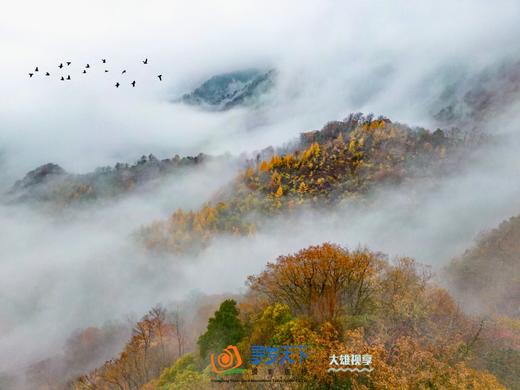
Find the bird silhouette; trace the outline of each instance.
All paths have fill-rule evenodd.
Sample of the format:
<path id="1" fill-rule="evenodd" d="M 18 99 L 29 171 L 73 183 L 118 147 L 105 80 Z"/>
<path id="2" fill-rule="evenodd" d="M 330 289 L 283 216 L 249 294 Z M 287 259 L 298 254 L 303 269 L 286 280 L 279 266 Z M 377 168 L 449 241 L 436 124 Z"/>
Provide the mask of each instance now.
<path id="1" fill-rule="evenodd" d="M 83 74 L 86 74 L 87 73 L 86 70 L 83 70 Z"/>
<path id="2" fill-rule="evenodd" d="M 117 89 L 120 85 L 119 82 L 116 82 L 115 86 Z"/>
<path id="3" fill-rule="evenodd" d="M 64 81 L 65 80 L 63 76 L 61 77 L 61 81 Z"/>
<path id="4" fill-rule="evenodd" d="M 136 83 L 135 79 L 131 84 L 132 84 L 132 87 L 135 87 Z"/>
<path id="5" fill-rule="evenodd" d="M 32 78 L 33 74 L 34 73 L 29 73 L 30 78 Z"/>
<path id="6" fill-rule="evenodd" d="M 67 77 L 67 80 L 71 80 L 71 78 L 69 74 Z"/>
<path id="7" fill-rule="evenodd" d="M 102 63 L 106 63 L 106 59 L 102 59 Z"/>
<path id="8" fill-rule="evenodd" d="M 84 67 L 86 68 L 90 68 L 90 65 L 88 64 Z"/>
<path id="9" fill-rule="evenodd" d="M 45 76 L 50 76 L 50 73 L 48 72 L 46 72 Z"/>
<path id="10" fill-rule="evenodd" d="M 67 66 L 70 66 L 71 62 L 66 62 Z"/>
<path id="11" fill-rule="evenodd" d="M 35 68 L 35 72 L 38 72 L 39 71 L 38 66 Z"/>
<path id="12" fill-rule="evenodd" d="M 143 64 L 147 64 L 148 62 L 148 58 L 146 58 L 143 62 Z"/>
<path id="13" fill-rule="evenodd" d="M 162 80 L 162 75 L 158 75 L 157 77 L 158 77 L 161 82 Z"/>
<path id="14" fill-rule="evenodd" d="M 105 68 L 105 73 L 110 71 L 106 69 Z"/>
<path id="15" fill-rule="evenodd" d="M 61 68 L 59 69 L 63 68 L 63 63 L 59 63 L 61 64 L 57 67 Z"/>
<path id="16" fill-rule="evenodd" d="M 122 74 L 126 73 L 126 70 L 124 70 L 123 69 Z"/>

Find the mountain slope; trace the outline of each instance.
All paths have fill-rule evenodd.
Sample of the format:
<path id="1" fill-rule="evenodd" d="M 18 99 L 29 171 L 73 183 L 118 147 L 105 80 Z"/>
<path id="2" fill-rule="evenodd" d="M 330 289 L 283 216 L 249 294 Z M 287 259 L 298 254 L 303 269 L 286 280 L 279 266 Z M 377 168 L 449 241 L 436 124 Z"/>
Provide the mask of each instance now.
<path id="1" fill-rule="evenodd" d="M 453 260 L 451 264 L 447 267 L 446 274 L 450 281 L 455 293 L 468 308 L 494 315 L 505 315 L 520 319 L 520 215 L 504 221 L 495 229 L 481 236 L 473 247 L 469 249 L 461 256 Z"/>
<path id="2" fill-rule="evenodd" d="M 271 70 L 264 72 L 257 70 L 245 70 L 216 75 L 207 80 L 189 94 L 184 94 L 181 100 L 186 104 L 199 106 L 203 108 L 220 111 L 228 110 L 239 105 L 247 105 L 255 102 L 263 94 L 269 91 L 274 86 L 275 71 Z"/>
<path id="3" fill-rule="evenodd" d="M 160 160 L 151 154 L 147 157 L 143 155 L 135 164 L 118 163 L 113 167 L 104 167 L 98 168 L 93 172 L 85 174 L 75 174 L 69 173 L 59 166 L 51 163 L 41 166 L 30 172 L 21 180 L 17 181 L 7 195 L 10 202 L 21 202 L 34 201 L 64 206 L 81 202 L 114 197 L 127 193 L 147 185 L 153 185 L 167 177 L 181 172 L 185 169 L 195 167 L 213 158 L 202 153 L 194 157 L 181 157 L 177 155 L 173 158 Z"/>
<path id="4" fill-rule="evenodd" d="M 353 114 L 344 120 L 329 123 L 322 130 L 303 133 L 298 144 L 279 154 L 272 149 L 272 156 L 264 160 L 265 153 L 248 162 L 248 166 L 237 176 L 233 182 L 223 186 L 222 190 L 209 202 L 197 211 L 178 210 L 166 220 L 156 222 L 140 230 L 141 239 L 147 247 L 154 250 L 174 252 L 201 248 L 216 234 L 252 234 L 259 226 L 250 215 L 271 216 L 290 212 L 302 206 L 319 207 L 334 205 L 348 199 L 365 196 L 377 186 L 394 186 L 417 180 L 432 180 L 458 169 L 461 154 L 474 142 L 479 142 L 478 138 L 466 137 L 456 130 L 445 132 L 439 129 L 433 132 L 419 128 L 413 129 L 385 118 Z"/>
<path id="5" fill-rule="evenodd" d="M 219 383 L 218 387 L 257 389 L 264 388 L 265 383 L 253 384 L 255 380 L 271 378 L 275 381 L 294 380 L 283 388 L 307 390 L 336 389 L 505 389 L 498 379 L 483 368 L 472 368 L 479 356 L 473 354 L 476 342 L 482 337 L 480 323 L 463 314 L 448 293 L 429 280 L 428 273 L 411 259 L 401 258 L 391 264 L 382 254 L 364 250 L 351 251 L 334 244 L 325 243 L 305 248 L 295 253 L 282 256 L 267 264 L 264 271 L 248 278 L 248 291 L 240 300 L 226 299 L 207 322 L 207 329 L 198 339 L 198 347 L 193 347 L 183 355 L 178 354 L 175 336 L 177 328 L 166 312 L 152 311 L 137 323 L 131 339 L 120 356 L 74 382 L 76 389 L 120 388 L 163 389 L 212 389 L 216 385 L 210 381 L 220 377 L 246 381 L 244 385 Z M 239 365 L 245 371 L 232 377 L 215 375 L 211 370 L 209 354 L 220 354 L 228 345 L 234 345 L 243 357 Z M 304 346 L 306 358 L 300 360 L 291 354 L 292 362 L 267 364 L 268 355 L 254 363 L 252 352 L 253 346 Z M 343 354 L 370 354 L 370 375 L 364 373 L 330 373 L 332 355 L 338 357 Z M 493 350 L 492 344 L 478 351 L 487 353 Z"/>

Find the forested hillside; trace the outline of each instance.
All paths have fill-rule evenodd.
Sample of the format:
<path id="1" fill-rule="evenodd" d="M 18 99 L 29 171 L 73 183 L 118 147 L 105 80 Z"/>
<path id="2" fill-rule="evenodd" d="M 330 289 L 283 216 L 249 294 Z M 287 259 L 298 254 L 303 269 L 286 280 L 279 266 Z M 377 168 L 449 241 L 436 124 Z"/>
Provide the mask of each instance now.
<path id="1" fill-rule="evenodd" d="M 520 215 L 503 222 L 495 229 L 481 235 L 473 247 L 468 249 L 464 254 L 454 260 L 446 269 L 445 276 L 451 280 L 457 294 L 463 301 L 468 308 L 478 312 L 484 312 L 499 316 L 507 316 L 520 320 Z"/>
<path id="2" fill-rule="evenodd" d="M 362 198 L 376 187 L 393 186 L 420 180 L 434 180 L 460 169 L 461 161 L 475 146 L 484 140 L 477 132 L 465 133 L 457 129 L 445 131 L 438 129 L 432 132 L 422 128 L 411 128 L 383 117 L 375 118 L 371 115 L 352 114 L 344 120 L 328 123 L 322 130 L 302 133 L 299 141 L 291 147 L 277 151 L 271 148 L 271 155 L 264 159 L 261 154 L 252 159 L 232 183 L 224 183 L 221 191 L 199 210 L 177 210 L 167 220 L 155 222 L 141 229 L 140 236 L 147 248 L 159 251 L 176 252 L 201 249 L 217 234 L 251 234 L 261 227 L 261 220 L 251 216 L 270 216 L 290 213 L 304 206 L 315 207 L 332 207 L 344 201 Z"/>
<path id="3" fill-rule="evenodd" d="M 152 154 L 148 156 L 143 155 L 135 164 L 118 163 L 113 167 L 99 167 L 94 172 L 83 174 L 75 174 L 66 172 L 63 168 L 56 164 L 50 163 L 41 166 L 27 173 L 23 179 L 16 182 L 7 195 L 10 202 L 28 202 L 33 201 L 45 203 L 57 206 L 65 206 L 95 201 L 99 199 L 108 199 L 120 196 L 130 192 L 148 187 L 156 187 L 167 178 L 203 163 L 212 158 L 201 153 L 194 157 L 176 157 L 160 160 Z"/>
<path id="4" fill-rule="evenodd" d="M 297 383 L 268 385 L 278 389 L 390 389 L 485 389 L 518 388 L 518 374 L 515 369 L 520 361 L 516 347 L 497 344 L 496 325 L 492 327 L 463 313 L 449 293 L 432 282 L 429 268 L 417 264 L 412 258 L 401 258 L 391 262 L 382 254 L 365 249 L 349 250 L 334 244 L 326 243 L 318 246 L 312 246 L 269 262 L 263 272 L 249 277 L 247 292 L 237 300 L 225 299 L 208 323 L 206 331 L 198 339 L 197 347 L 181 352 L 179 338 L 179 322 L 162 310 L 153 310 L 136 325 L 131 339 L 120 356 L 87 375 L 77 379 L 74 385 L 75 389 L 214 389 L 216 375 L 210 370 L 210 354 L 219 352 L 231 344 L 236 345 L 242 357 L 244 372 L 233 378 L 243 380 L 265 377 L 287 379 L 286 368 L 290 367 L 289 378 L 299 378 Z M 302 345 L 306 346 L 307 358 L 298 364 L 266 366 L 267 357 L 253 364 L 251 352 L 254 345 Z M 370 354 L 374 368 L 370 373 L 328 372 L 330 356 L 357 353 Z M 221 388 L 261 389 L 266 385 L 244 382 L 231 384 L 220 383 Z M 520 330 L 502 325 L 502 329 L 511 329 L 508 340 L 518 340 Z M 274 368 L 273 372 L 267 373 L 267 367 Z"/>

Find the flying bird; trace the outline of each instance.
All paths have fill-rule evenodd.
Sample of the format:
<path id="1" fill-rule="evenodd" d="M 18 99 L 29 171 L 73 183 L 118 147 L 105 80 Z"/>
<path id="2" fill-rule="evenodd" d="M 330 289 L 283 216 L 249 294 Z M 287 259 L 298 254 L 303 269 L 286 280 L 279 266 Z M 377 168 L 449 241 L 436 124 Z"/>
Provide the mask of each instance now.
<path id="1" fill-rule="evenodd" d="M 102 59 L 102 63 L 106 63 L 106 59 Z"/>
<path id="2" fill-rule="evenodd" d="M 67 66 L 70 66 L 71 62 L 66 62 Z"/>
<path id="3" fill-rule="evenodd" d="M 135 79 L 131 84 L 132 84 L 132 87 L 135 87 L 136 83 Z"/>
<path id="4" fill-rule="evenodd" d="M 90 68 L 90 65 L 88 64 L 84 67 L 86 68 Z"/>
<path id="5" fill-rule="evenodd" d="M 120 85 L 119 82 L 116 82 L 115 86 L 117 89 Z"/>
<path id="6" fill-rule="evenodd" d="M 158 77 L 161 82 L 162 80 L 162 75 L 158 75 L 157 77 Z"/>
<path id="7" fill-rule="evenodd" d="M 30 78 L 32 78 L 33 74 L 34 73 L 29 73 Z"/>
<path id="8" fill-rule="evenodd" d="M 67 80 L 71 80 L 71 78 L 69 74 L 67 77 Z"/>
<path id="9" fill-rule="evenodd" d="M 83 70 L 83 74 L 86 74 L 87 73 L 86 70 Z"/>
<path id="10" fill-rule="evenodd" d="M 50 73 L 48 72 L 46 72 L 45 76 L 50 76 Z"/>
<path id="11" fill-rule="evenodd" d="M 61 68 L 59 69 L 63 68 L 63 63 L 59 63 L 61 64 L 57 67 Z"/>
<path id="12" fill-rule="evenodd" d="M 35 72 L 38 72 L 39 71 L 38 66 L 35 68 Z"/>
<path id="13" fill-rule="evenodd" d="M 123 69 L 122 74 L 126 73 L 126 70 L 124 70 Z"/>
<path id="14" fill-rule="evenodd" d="M 143 62 L 143 64 L 147 64 L 148 62 L 148 58 L 146 58 Z"/>
<path id="15" fill-rule="evenodd" d="M 107 68 L 106 70 L 105 68 L 105 72 L 108 72 Z"/>

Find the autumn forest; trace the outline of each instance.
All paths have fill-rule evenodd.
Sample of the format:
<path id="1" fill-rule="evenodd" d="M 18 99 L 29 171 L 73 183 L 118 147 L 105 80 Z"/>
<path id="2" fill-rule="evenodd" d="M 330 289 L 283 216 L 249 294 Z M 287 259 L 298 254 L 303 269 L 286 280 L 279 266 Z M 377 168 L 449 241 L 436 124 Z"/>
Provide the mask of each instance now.
<path id="1" fill-rule="evenodd" d="M 498 6 L 482 1 L 380 4 L 331 1 L 318 6 L 312 1 L 199 2 L 115 3 L 96 0 L 72 8 L 63 0 L 43 4 L 31 0 L 28 8 L 13 1 L 0 16 L 0 44 L 8 53 L 0 65 L 0 83 L 7 99 L 0 106 L 0 390 L 459 390 L 520 389 L 520 87 L 519 4 L 505 0 Z"/>

